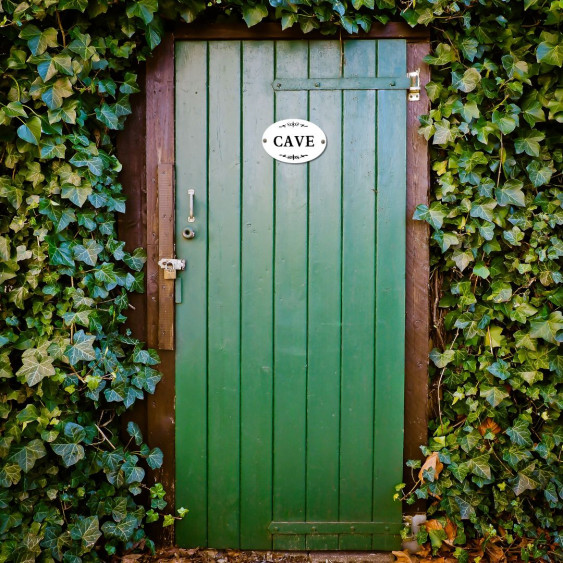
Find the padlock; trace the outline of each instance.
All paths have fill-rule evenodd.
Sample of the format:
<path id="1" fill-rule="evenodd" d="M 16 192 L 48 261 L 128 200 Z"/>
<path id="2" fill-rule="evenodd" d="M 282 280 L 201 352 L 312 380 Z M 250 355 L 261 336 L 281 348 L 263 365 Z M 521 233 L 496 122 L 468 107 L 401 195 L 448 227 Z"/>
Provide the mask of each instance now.
<path id="1" fill-rule="evenodd" d="M 172 266 L 168 266 L 164 268 L 164 279 L 168 280 L 175 279 L 176 279 L 177 275 L 176 276 L 176 271 Z"/>

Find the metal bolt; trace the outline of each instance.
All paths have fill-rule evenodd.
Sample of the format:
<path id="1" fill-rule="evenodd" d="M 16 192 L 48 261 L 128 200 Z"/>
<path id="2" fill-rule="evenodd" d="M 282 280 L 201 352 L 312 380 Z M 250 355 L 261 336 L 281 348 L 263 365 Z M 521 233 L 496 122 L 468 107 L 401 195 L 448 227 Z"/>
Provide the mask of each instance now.
<path id="1" fill-rule="evenodd" d="M 325 144 L 326 141 L 323 139 L 321 140 L 321 144 Z"/>
<path id="2" fill-rule="evenodd" d="M 390 86 L 395 86 L 396 84 L 396 82 L 395 81 L 391 81 L 390 84 Z"/>
<path id="3" fill-rule="evenodd" d="M 316 532 L 317 531 L 317 527 L 315 526 L 312 527 L 312 532 Z"/>
<path id="4" fill-rule="evenodd" d="M 263 140 L 263 143 L 266 143 L 267 141 L 267 140 L 265 137 Z"/>
<path id="5" fill-rule="evenodd" d="M 274 527 L 274 531 L 277 532 L 279 531 L 279 527 L 275 526 L 277 527 Z"/>
<path id="6" fill-rule="evenodd" d="M 320 87 L 320 83 L 318 82 L 316 82 L 315 85 L 315 87 Z"/>
<path id="7" fill-rule="evenodd" d="M 276 85 L 279 89 L 281 87 L 281 83 L 277 83 Z"/>

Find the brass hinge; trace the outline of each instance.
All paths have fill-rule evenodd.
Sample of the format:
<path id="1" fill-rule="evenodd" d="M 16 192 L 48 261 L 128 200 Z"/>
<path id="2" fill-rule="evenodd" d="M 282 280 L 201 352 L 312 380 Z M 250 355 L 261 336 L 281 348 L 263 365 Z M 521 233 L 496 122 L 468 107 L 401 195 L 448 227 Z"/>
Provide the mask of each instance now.
<path id="1" fill-rule="evenodd" d="M 420 69 L 416 69 L 415 71 L 407 73 L 407 76 L 410 80 L 410 86 L 408 90 L 408 101 L 420 101 L 420 90 L 421 92 L 420 83 Z"/>

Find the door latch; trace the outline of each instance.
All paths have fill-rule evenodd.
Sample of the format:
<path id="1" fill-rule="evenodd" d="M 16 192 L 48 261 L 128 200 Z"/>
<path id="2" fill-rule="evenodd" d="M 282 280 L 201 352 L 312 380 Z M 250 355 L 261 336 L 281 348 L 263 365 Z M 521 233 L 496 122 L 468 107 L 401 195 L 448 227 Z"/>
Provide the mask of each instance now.
<path id="1" fill-rule="evenodd" d="M 186 263 L 184 259 L 163 258 L 157 263 L 164 271 L 164 279 L 176 279 L 176 271 L 181 270 L 185 270 Z"/>
<path id="2" fill-rule="evenodd" d="M 410 80 L 410 86 L 408 90 L 408 101 L 420 101 L 420 90 L 421 92 L 420 83 L 420 69 L 415 70 L 415 71 L 407 73 L 407 75 Z"/>

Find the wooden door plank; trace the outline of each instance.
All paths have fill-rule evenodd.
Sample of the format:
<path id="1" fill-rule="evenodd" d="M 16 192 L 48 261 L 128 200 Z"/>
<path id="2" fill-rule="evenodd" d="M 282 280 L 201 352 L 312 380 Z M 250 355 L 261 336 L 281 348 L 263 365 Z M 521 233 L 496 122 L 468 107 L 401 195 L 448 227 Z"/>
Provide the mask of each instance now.
<path id="1" fill-rule="evenodd" d="M 405 261 L 406 199 L 406 95 L 400 92 L 380 91 L 377 95 L 378 168 L 377 173 L 378 196 L 377 201 L 377 219 L 376 310 L 376 365 L 374 477 L 373 516 L 374 521 L 401 522 L 401 505 L 392 499 L 397 477 L 402 474 L 403 453 L 404 347 L 405 315 Z M 406 43 L 403 39 L 379 41 L 378 60 L 378 72 L 382 75 L 401 75 L 406 73 Z"/>
<path id="2" fill-rule="evenodd" d="M 429 225 L 423 221 L 417 221 L 412 218 L 417 205 L 428 204 L 429 174 L 428 144 L 422 135 L 418 134 L 419 116 L 429 112 L 429 102 L 425 87 L 430 78 L 430 67 L 421 61 L 430 53 L 430 45 L 428 41 L 407 43 L 407 69 L 420 68 L 421 95 L 419 101 L 407 103 L 407 181 L 406 284 L 405 383 L 405 442 L 403 456 L 405 462 L 410 459 L 425 459 L 419 446 L 426 443 L 428 438 L 428 399 L 429 307 Z M 426 500 L 420 499 L 416 504 L 403 506 L 404 511 L 410 513 L 426 511 Z M 403 464 L 404 480 L 409 491 L 415 483 L 412 471 Z"/>
<path id="3" fill-rule="evenodd" d="M 328 142 L 325 152 L 309 164 L 309 257 L 308 292 L 309 296 L 307 410 L 307 521 L 338 521 L 339 465 L 340 373 L 341 253 L 341 125 L 342 93 L 338 91 L 311 91 L 309 95 L 309 119 L 325 132 Z M 314 77 L 338 77 L 340 73 L 341 50 L 339 41 L 310 41 L 310 53 L 309 76 Z M 314 550 L 338 549 L 338 534 L 309 534 L 307 538 L 307 549 Z"/>
<path id="4" fill-rule="evenodd" d="M 209 43 L 208 83 L 209 93 L 208 120 L 209 124 L 208 161 L 208 337 L 208 544 L 217 548 L 239 546 L 239 448 L 240 338 L 240 130 L 240 61 L 241 47 L 240 42 L 213 41 Z"/>
<path id="5" fill-rule="evenodd" d="M 274 95 L 271 85 L 274 75 L 274 44 L 270 41 L 243 42 L 243 92 L 242 103 L 243 125 L 242 205 L 241 258 L 242 262 L 241 327 L 241 487 L 240 517 L 241 521 L 240 544 L 241 549 L 272 549 L 272 540 L 267 528 L 272 519 L 272 416 L 273 380 L 273 160 L 262 148 L 262 134 L 274 120 Z"/>
<path id="6" fill-rule="evenodd" d="M 159 341 L 158 337 L 160 306 L 166 302 L 168 311 L 172 312 L 173 295 L 170 290 L 173 282 L 164 279 L 162 271 L 157 264 L 160 250 L 173 250 L 168 246 L 160 245 L 159 236 L 164 233 L 159 227 L 159 204 L 158 166 L 163 164 L 174 165 L 174 37 L 168 34 L 147 62 L 146 73 L 146 143 L 145 147 L 146 163 L 147 215 L 147 344 L 157 349 Z M 159 350 L 160 360 L 159 369 L 165 376 L 147 401 L 147 442 L 149 446 L 162 448 L 164 459 L 162 467 L 154 472 L 154 478 L 162 483 L 167 493 L 166 499 L 173 507 L 175 482 L 174 417 L 174 389 L 175 356 L 171 350 Z M 166 527 L 157 533 L 157 543 L 169 543 L 174 541 L 174 527 Z M 172 212 L 170 207 L 166 217 L 171 218 Z M 173 324 L 173 316 L 168 315 L 169 322 Z M 173 228 L 169 221 L 168 228 Z M 168 197 L 169 205 L 172 198 Z"/>
<path id="7" fill-rule="evenodd" d="M 375 239 L 375 151 L 376 99 L 374 91 L 345 91 L 343 106 L 343 202 L 342 311 L 341 441 L 340 455 L 340 521 L 371 521 L 371 507 L 372 487 L 373 461 L 374 344 Z M 344 45 L 344 76 L 375 76 L 376 64 L 376 42 L 346 41 Z M 340 537 L 340 549 L 371 549 L 371 536 L 357 535 Z"/>
<path id="8" fill-rule="evenodd" d="M 303 521 L 305 514 L 306 430 L 307 302 L 307 166 L 276 162 L 275 185 L 275 241 L 274 354 L 274 460 L 273 521 Z M 276 42 L 276 74 L 291 77 L 307 77 L 308 53 L 307 43 L 302 41 Z M 307 119 L 307 92 L 278 92 L 276 96 L 276 120 L 291 118 Z M 305 549 L 305 536 L 274 536 L 274 549 Z"/>
<path id="9" fill-rule="evenodd" d="M 207 42 L 193 42 L 176 43 L 176 120 L 177 126 L 176 149 L 176 246 L 178 258 L 186 259 L 186 271 L 178 273 L 182 291 L 182 302 L 176 306 L 176 407 L 179 414 L 176 429 L 176 450 L 178 454 L 176 463 L 177 505 L 189 508 L 189 515 L 177 524 L 178 545 L 184 547 L 207 546 L 207 311 L 207 69 Z M 187 191 L 191 188 L 195 189 L 195 223 L 190 224 L 186 221 L 189 214 Z M 189 240 L 182 238 L 182 230 L 189 225 L 196 231 L 196 238 Z"/>

